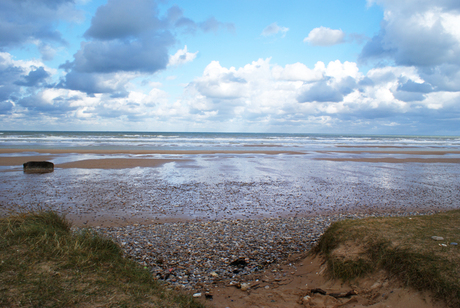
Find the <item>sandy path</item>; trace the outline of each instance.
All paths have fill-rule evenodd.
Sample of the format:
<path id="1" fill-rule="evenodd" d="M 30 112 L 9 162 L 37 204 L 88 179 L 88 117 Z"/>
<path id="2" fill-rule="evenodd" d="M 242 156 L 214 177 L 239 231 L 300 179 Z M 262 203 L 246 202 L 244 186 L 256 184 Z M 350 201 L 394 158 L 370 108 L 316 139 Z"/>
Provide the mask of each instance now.
<path id="1" fill-rule="evenodd" d="M 249 283 L 251 287 L 248 291 L 244 291 L 234 286 L 218 284 L 208 292 L 213 296 L 212 302 L 203 298 L 206 290 L 202 290 L 202 296 L 199 300 L 203 303 L 207 302 L 217 308 L 256 307 L 269 307 L 273 308 L 290 307 L 323 307 L 327 308 L 338 307 L 346 308 L 357 307 L 388 307 L 421 308 L 447 308 L 445 304 L 434 300 L 430 294 L 419 292 L 411 288 L 404 287 L 398 280 L 389 278 L 383 271 L 350 283 L 344 283 L 326 278 L 324 261 L 319 257 L 310 256 L 287 265 L 268 268 L 261 273 L 247 278 L 244 282 Z M 328 294 L 345 293 L 353 290 L 358 294 L 343 298 L 336 298 Z M 326 292 L 326 295 L 310 292 L 314 289 L 320 289 Z M 311 297 L 302 300 L 307 295 Z"/>

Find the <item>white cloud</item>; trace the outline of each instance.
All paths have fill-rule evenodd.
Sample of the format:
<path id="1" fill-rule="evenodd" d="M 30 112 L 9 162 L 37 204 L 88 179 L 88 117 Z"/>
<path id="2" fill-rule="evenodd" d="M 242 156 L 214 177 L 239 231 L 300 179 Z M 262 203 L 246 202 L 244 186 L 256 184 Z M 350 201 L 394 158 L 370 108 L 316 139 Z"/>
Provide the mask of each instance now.
<path id="1" fill-rule="evenodd" d="M 325 67 L 323 62 L 319 62 L 316 64 L 314 69 L 309 69 L 305 64 L 297 62 L 293 64 L 287 64 L 284 68 L 280 66 L 275 66 L 273 69 L 273 74 L 276 79 L 290 81 L 302 81 L 307 82 L 316 81 L 322 79 L 325 72 Z"/>
<path id="2" fill-rule="evenodd" d="M 331 61 L 326 65 L 319 61 L 312 69 L 301 63 L 288 64 L 284 66 L 271 64 L 271 58 L 258 60 L 239 68 L 232 67 L 226 68 L 216 61 L 211 62 L 205 69 L 202 76 L 198 77 L 187 87 L 180 104 L 188 106 L 188 112 L 199 120 L 202 126 L 211 127 L 219 122 L 219 127 L 236 123 L 250 127 L 254 125 L 273 127 L 327 127 L 336 131 L 348 127 L 367 129 L 371 127 L 379 127 L 386 130 L 398 127 L 406 128 L 421 120 L 420 115 L 436 110 L 441 122 L 443 117 L 454 116 L 444 113 L 448 110 L 454 114 L 460 113 L 454 102 L 458 102 L 460 95 L 434 92 L 432 87 L 421 77 L 415 67 L 385 67 L 372 69 L 366 74 L 360 72 L 356 63 L 350 62 Z"/>
<path id="3" fill-rule="evenodd" d="M 342 43 L 344 42 L 345 33 L 341 30 L 336 30 L 328 28 L 321 26 L 310 31 L 309 35 L 304 40 L 304 41 L 316 46 L 329 46 Z"/>
<path id="4" fill-rule="evenodd" d="M 460 6 L 457 1 L 442 0 L 438 1 L 416 0 L 405 1 L 378 0 L 369 2 L 369 4 L 376 3 L 384 7 L 384 19 L 381 24 L 381 31 L 365 45 L 361 54 L 361 60 L 378 59 L 386 58 L 392 60 L 398 65 L 425 67 L 431 67 L 444 64 L 453 64 L 460 65 L 460 58 L 456 55 L 460 54 Z"/>
<path id="5" fill-rule="evenodd" d="M 183 49 L 179 49 L 175 54 L 170 56 L 168 66 L 176 66 L 180 65 L 193 61 L 196 57 L 198 53 L 198 51 L 194 53 L 191 53 L 187 51 L 187 44 Z"/>
<path id="6" fill-rule="evenodd" d="M 269 36 L 274 35 L 279 33 L 283 33 L 283 38 L 287 32 L 288 30 L 289 32 L 289 28 L 285 27 L 282 27 L 278 26 L 276 22 L 274 22 L 266 27 L 262 32 L 261 35 L 265 36 Z"/>

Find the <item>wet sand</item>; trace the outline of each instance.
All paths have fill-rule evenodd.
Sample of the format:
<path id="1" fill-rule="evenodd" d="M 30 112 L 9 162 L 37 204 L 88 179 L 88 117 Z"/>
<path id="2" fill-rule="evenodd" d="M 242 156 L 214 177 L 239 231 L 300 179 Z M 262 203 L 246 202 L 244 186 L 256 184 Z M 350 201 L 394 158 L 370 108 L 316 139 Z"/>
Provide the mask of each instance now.
<path id="1" fill-rule="evenodd" d="M 364 150 L 346 151 L 341 150 L 335 151 L 317 151 L 320 153 L 327 153 L 331 154 L 332 153 L 355 154 L 362 154 L 366 153 L 371 154 L 384 154 L 388 155 L 393 154 L 418 155 L 437 155 L 460 154 L 460 151 L 454 150 L 439 150 L 435 151 L 431 150 L 427 151 L 427 150 L 423 151 L 419 150 L 410 151 L 404 150 L 407 148 L 402 148 L 398 149 L 391 150 L 384 150 L 386 151 L 381 150 L 363 151 Z M 379 147 L 365 147 L 368 148 L 382 148 L 381 146 Z"/>
<path id="2" fill-rule="evenodd" d="M 124 159 L 120 158 L 110 158 L 108 159 L 97 159 L 83 160 L 60 164 L 56 165 L 56 167 L 61 168 L 72 168 L 95 169 L 122 169 L 140 167 L 156 167 L 166 163 L 177 161 L 172 159 L 142 159 L 128 158 Z"/>
<path id="3" fill-rule="evenodd" d="M 98 150 L 62 149 L 30 149 L 26 150 L 16 149 L 0 149 L 0 166 L 18 166 L 28 161 L 52 160 L 60 155 L 71 154 L 118 155 L 116 154 L 129 155 L 204 155 L 233 154 L 238 155 L 253 154 L 276 155 L 282 154 L 299 155 L 307 154 L 304 152 L 282 151 L 255 150 L 231 151 L 207 150 L 192 150 L 188 151 L 180 150 Z M 390 151 L 375 150 L 369 151 L 346 151 L 340 150 L 320 151 L 314 152 L 319 154 L 332 155 L 343 154 L 349 157 L 315 157 L 316 160 L 362 162 L 383 163 L 460 163 L 460 157 L 441 157 L 448 155 L 460 156 L 460 151 L 451 150 L 427 151 L 408 151 L 404 149 L 398 149 Z M 96 159 L 83 159 L 64 163 L 56 164 L 58 168 L 110 169 L 119 169 L 141 167 L 156 167 L 166 163 L 181 160 L 180 158 L 170 159 L 138 158 L 134 157 L 126 158 L 113 158 L 101 157 Z M 409 157 L 356 157 L 363 154 L 392 156 L 397 155 L 422 156 L 436 156 L 431 158 Z M 382 146 L 371 147 L 374 148 L 382 148 Z M 8 156 L 8 154 L 14 154 L 14 156 Z"/>
<path id="4" fill-rule="evenodd" d="M 440 158 L 442 157 L 436 158 L 393 158 L 389 157 L 385 158 L 354 158 L 348 157 L 350 158 L 314 158 L 320 160 L 337 161 L 337 162 L 341 161 L 358 162 L 381 163 L 443 163 L 460 164 L 460 158 Z"/>
<path id="5" fill-rule="evenodd" d="M 33 150 L 3 149 L 0 153 L 0 169 L 2 176 L 0 183 L 0 215 L 14 209 L 30 210 L 39 207 L 47 207 L 63 213 L 77 226 L 122 226 L 138 223 L 146 224 L 164 222 L 206 221 L 228 219 L 255 219 L 287 217 L 307 217 L 321 214 L 383 212 L 444 210 L 458 207 L 460 169 L 458 151 L 409 151 L 405 150 L 372 152 L 352 151 L 291 152 L 287 151 L 185 151 L 103 150 L 49 149 Z M 29 175 L 22 173 L 22 163 L 33 160 L 49 160 L 55 163 L 55 171 L 50 174 Z"/>

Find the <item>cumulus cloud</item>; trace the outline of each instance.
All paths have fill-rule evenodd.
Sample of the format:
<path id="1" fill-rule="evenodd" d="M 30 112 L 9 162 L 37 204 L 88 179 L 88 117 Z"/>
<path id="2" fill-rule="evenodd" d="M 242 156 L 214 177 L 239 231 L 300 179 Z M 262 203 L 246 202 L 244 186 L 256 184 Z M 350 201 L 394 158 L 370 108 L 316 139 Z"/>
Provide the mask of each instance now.
<path id="1" fill-rule="evenodd" d="M 169 61 L 168 48 L 176 41 L 169 30 L 167 21 L 158 18 L 158 10 L 156 2 L 148 0 L 136 0 L 128 2 L 120 0 L 109 0 L 106 4 L 99 7 L 91 21 L 91 25 L 84 35 L 89 40 L 81 43 L 81 47 L 74 56 L 74 60 L 59 66 L 69 72 L 60 83 L 60 87 L 81 91 L 89 94 L 113 92 L 115 96 L 126 95 L 124 87 L 127 82 L 125 76 L 134 76 L 141 73 L 153 73 L 159 70 L 165 69 Z"/>
<path id="2" fill-rule="evenodd" d="M 158 17 L 158 10 L 155 2 L 147 0 L 134 0 L 129 2 L 120 0 L 110 0 L 106 4 L 99 7 L 92 19 L 90 28 L 85 32 L 84 36 L 91 39 L 106 40 L 130 38 L 136 38 L 143 33 L 158 30 L 162 28 L 161 22 Z"/>
<path id="3" fill-rule="evenodd" d="M 81 48 L 74 56 L 74 61 L 66 66 L 77 72 L 84 73 L 109 73 L 121 71 L 130 72 L 154 72 L 165 68 L 169 60 L 168 49 L 175 41 L 172 35 L 159 20 L 156 4 L 148 0 L 137 0 L 128 2 L 120 0 L 109 0 L 106 5 L 100 6 L 92 19 L 90 28 L 86 31 L 85 35 L 90 41 L 81 44 Z"/>
<path id="4" fill-rule="evenodd" d="M 39 115 L 46 114 L 54 116 L 60 116 L 65 115 L 72 111 L 75 111 L 78 107 L 72 105 L 73 98 L 66 97 L 68 93 L 67 91 L 58 90 L 50 89 L 46 89 L 37 93 L 23 98 L 18 100 L 17 104 L 25 109 L 29 116 L 34 116 Z"/>
<path id="5" fill-rule="evenodd" d="M 119 73 L 115 73 L 97 74 L 73 71 L 72 71 L 66 75 L 65 79 L 60 82 L 57 86 L 57 88 L 62 88 L 84 92 L 93 96 L 96 93 L 111 93 L 117 96 L 122 96 L 127 94 L 127 90 L 125 88 L 129 81 L 134 78 L 138 74 L 127 73 L 123 72 Z"/>
<path id="6" fill-rule="evenodd" d="M 310 69 L 304 64 L 299 62 L 292 64 L 287 64 L 284 68 L 280 66 L 275 66 L 273 69 L 273 73 L 275 78 L 280 80 L 295 81 L 300 81 L 309 82 L 321 80 L 325 71 L 324 63 L 320 61 L 316 64 L 314 69 Z"/>
<path id="7" fill-rule="evenodd" d="M 10 112 L 13 108 L 13 103 L 9 101 L 0 101 L 0 114 L 6 114 Z"/>
<path id="8" fill-rule="evenodd" d="M 127 2 L 123 0 L 109 0 L 106 4 L 99 7 L 91 21 L 91 25 L 84 35 L 87 41 L 81 43 L 80 49 L 75 53 L 73 61 L 62 64 L 60 68 L 65 69 L 68 73 L 59 84 L 60 87 L 82 91 L 90 94 L 115 92 L 122 95 L 126 94 L 124 87 L 126 81 L 122 82 L 117 78 L 111 81 L 114 76 L 136 76 L 136 74 L 151 74 L 164 69 L 169 65 L 179 65 L 193 60 L 197 53 L 188 53 L 186 47 L 169 57 L 169 49 L 176 41 L 172 29 L 179 26 L 201 28 L 205 31 L 216 31 L 222 27 L 232 27 L 218 21 L 213 16 L 201 24 L 191 21 L 185 24 L 182 10 L 176 6 L 171 7 L 164 17 L 160 17 L 157 2 L 149 0 L 136 0 Z"/>
<path id="9" fill-rule="evenodd" d="M 376 59 L 391 59 L 398 65 L 425 67 L 430 67 L 445 64 L 460 64 L 460 58 L 457 56 L 460 52 L 460 12 L 452 0 L 440 1 L 401 1 L 379 0 L 377 1 L 369 1 L 370 4 L 376 3 L 383 6 L 385 10 L 380 32 L 371 39 L 364 47 L 360 56 L 361 61 Z"/>
<path id="10" fill-rule="evenodd" d="M 75 9 L 73 0 L 58 0 L 54 1 L 48 0 L 2 0 L 0 3 L 0 48 L 11 48 L 20 46 L 25 43 L 39 42 L 41 46 L 42 51 L 46 51 L 43 47 L 50 43 L 64 44 L 66 43 L 61 34 L 55 27 L 56 22 L 61 19 L 72 21 L 78 20 L 82 18 L 82 13 Z M 51 56 L 48 52 L 47 57 Z"/>
<path id="11" fill-rule="evenodd" d="M 199 117 L 201 123 L 241 123 L 259 125 L 290 127 L 301 126 L 329 127 L 333 130 L 344 126 L 365 129 L 372 127 L 379 127 L 385 130 L 402 126 L 408 129 L 436 109 L 437 117 L 436 121 L 440 122 L 459 114 L 460 108 L 454 106 L 459 100 L 460 95 L 456 93 L 450 96 L 436 89 L 432 84 L 421 78 L 416 67 L 385 67 L 370 69 L 366 75 L 360 72 L 356 63 L 348 62 L 332 61 L 326 65 L 319 61 L 312 69 L 299 62 L 282 66 L 270 63 L 270 59 L 260 59 L 239 68 L 224 67 L 217 61 L 211 62 L 205 69 L 202 75 L 187 86 L 181 102 L 186 105 L 189 113 Z"/>
<path id="12" fill-rule="evenodd" d="M 330 82 L 330 80 L 322 80 L 314 84 L 307 90 L 302 93 L 297 99 L 300 103 L 307 102 L 341 102 L 345 96 L 349 94 L 357 87 L 357 82 L 351 77 L 347 77 L 349 78 L 343 79 L 339 82 L 335 81 Z"/>
<path id="13" fill-rule="evenodd" d="M 0 52 L 0 97 L 1 113 L 12 110 L 15 102 L 17 102 L 24 94 L 32 94 L 40 87 L 44 87 L 48 86 L 48 79 L 50 76 L 50 72 L 46 69 L 44 64 L 37 60 L 31 61 L 22 61 L 14 60 L 10 54 L 5 52 Z"/>
<path id="14" fill-rule="evenodd" d="M 304 40 L 304 42 L 307 42 L 315 46 L 329 46 L 339 44 L 344 42 L 345 33 L 341 30 L 336 30 L 321 26 L 310 31 L 309 35 Z"/>
<path id="15" fill-rule="evenodd" d="M 43 85 L 44 82 L 50 75 L 44 68 L 43 66 L 38 68 L 32 68 L 35 70 L 30 71 L 27 75 L 21 76 L 23 77 L 19 80 L 15 81 L 14 83 L 18 85 L 31 87 L 34 86 Z"/>
<path id="16" fill-rule="evenodd" d="M 406 115 L 419 119 L 426 117 L 442 126 L 441 121 L 447 121 L 451 118 L 458 118 L 460 112 L 457 106 L 460 87 L 460 59 L 456 55 L 460 53 L 460 5 L 458 1 L 442 0 L 434 2 L 423 0 L 397 1 L 385 0 L 368 1 L 368 5 L 381 5 L 384 9 L 384 19 L 381 24 L 381 30 L 365 44 L 358 60 L 364 62 L 375 61 L 379 63 L 388 63 L 395 66 L 392 73 L 388 71 L 385 79 L 392 80 L 392 85 L 388 89 L 387 95 L 391 95 L 393 100 L 401 102 Z M 392 74 L 396 68 L 412 73 L 405 75 Z"/>
<path id="17" fill-rule="evenodd" d="M 453 64 L 449 64 L 445 63 L 431 68 L 417 68 L 421 78 L 435 87 L 436 90 L 441 91 L 447 91 L 456 92 L 460 91 L 460 65 Z"/>
<path id="18" fill-rule="evenodd" d="M 282 27 L 278 26 L 276 22 L 274 22 L 266 27 L 262 32 L 261 35 L 265 36 L 269 36 L 274 35 L 282 32 L 283 38 L 285 35 L 289 30 L 290 29 L 286 27 Z"/>
<path id="19" fill-rule="evenodd" d="M 175 54 L 170 56 L 168 66 L 175 66 L 185 64 L 185 63 L 193 61 L 196 57 L 198 53 L 198 52 L 193 53 L 189 53 L 187 50 L 187 46 L 185 45 L 184 49 L 179 49 Z"/>

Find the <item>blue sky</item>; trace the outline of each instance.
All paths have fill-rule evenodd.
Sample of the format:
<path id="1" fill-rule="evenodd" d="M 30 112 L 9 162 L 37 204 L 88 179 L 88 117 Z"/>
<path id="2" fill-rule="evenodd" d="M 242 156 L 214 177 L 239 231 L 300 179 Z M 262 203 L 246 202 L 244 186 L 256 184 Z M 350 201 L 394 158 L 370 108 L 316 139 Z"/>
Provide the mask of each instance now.
<path id="1" fill-rule="evenodd" d="M 429 0 L 277 1 L 248 0 L 244 1 L 88 0 L 3 0 L 0 4 L 0 130 L 64 130 L 262 132 L 460 135 L 460 3 L 456 0 Z"/>

